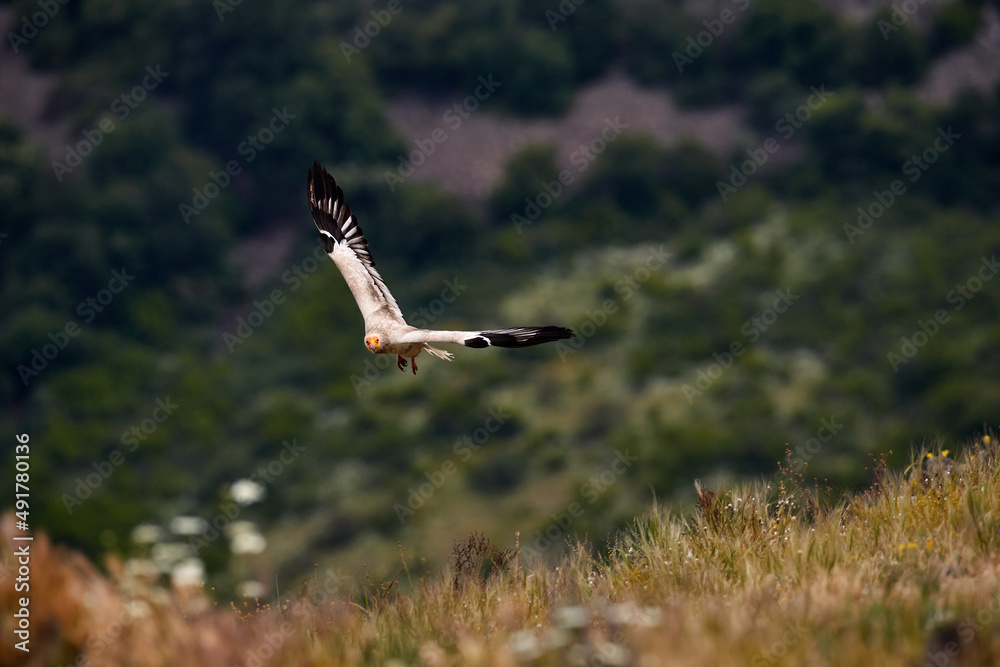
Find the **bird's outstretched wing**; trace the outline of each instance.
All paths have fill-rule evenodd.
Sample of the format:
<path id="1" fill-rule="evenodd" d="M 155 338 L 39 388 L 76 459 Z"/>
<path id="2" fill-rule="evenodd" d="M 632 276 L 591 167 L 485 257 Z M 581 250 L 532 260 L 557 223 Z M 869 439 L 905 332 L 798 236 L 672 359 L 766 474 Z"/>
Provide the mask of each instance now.
<path id="1" fill-rule="evenodd" d="M 366 330 L 374 320 L 404 325 L 404 319 L 399 307 L 377 270 L 368 248 L 368 243 L 341 190 L 323 166 L 317 160 L 310 169 L 308 175 L 308 199 L 314 221 L 320 233 L 319 239 L 324 249 L 341 271 L 354 297 L 365 320 Z"/>

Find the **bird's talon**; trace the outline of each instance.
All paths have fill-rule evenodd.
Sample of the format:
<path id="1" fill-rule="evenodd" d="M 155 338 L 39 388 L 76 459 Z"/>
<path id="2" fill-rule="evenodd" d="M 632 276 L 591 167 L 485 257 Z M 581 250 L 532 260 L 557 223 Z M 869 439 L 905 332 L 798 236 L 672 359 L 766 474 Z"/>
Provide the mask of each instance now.
<path id="1" fill-rule="evenodd" d="M 402 371 L 406 368 L 407 364 L 407 360 L 401 355 L 397 355 L 397 366 L 400 371 Z"/>

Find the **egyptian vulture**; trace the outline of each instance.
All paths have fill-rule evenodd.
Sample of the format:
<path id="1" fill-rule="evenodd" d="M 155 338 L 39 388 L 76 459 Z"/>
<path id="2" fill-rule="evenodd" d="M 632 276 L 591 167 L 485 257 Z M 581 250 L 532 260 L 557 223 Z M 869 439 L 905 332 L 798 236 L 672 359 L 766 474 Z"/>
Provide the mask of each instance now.
<path id="1" fill-rule="evenodd" d="M 457 343 L 473 348 L 497 347 L 518 348 L 575 337 L 574 332 L 567 328 L 553 326 L 509 328 L 483 331 L 441 331 L 416 328 L 407 324 L 398 305 L 377 270 L 368 248 L 368 243 L 341 190 L 320 162 L 314 162 L 308 174 L 308 199 L 313 218 L 320 234 L 319 239 L 323 248 L 341 271 L 364 317 L 366 346 L 375 354 L 397 354 L 397 368 L 403 371 L 410 359 L 413 373 L 417 373 L 416 356 L 424 350 L 441 359 L 452 360 L 452 353 L 432 347 L 429 343 Z"/>

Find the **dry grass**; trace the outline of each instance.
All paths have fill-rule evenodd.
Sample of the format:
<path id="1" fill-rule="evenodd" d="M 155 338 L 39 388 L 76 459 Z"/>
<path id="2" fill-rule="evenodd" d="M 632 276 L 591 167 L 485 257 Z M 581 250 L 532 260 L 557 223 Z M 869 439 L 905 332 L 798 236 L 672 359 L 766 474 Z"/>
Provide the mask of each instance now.
<path id="1" fill-rule="evenodd" d="M 0 587 L 0 663 L 51 665 L 302 665 L 378 664 L 727 665 L 877 664 L 881 665 L 994 665 L 1000 663 L 1000 472 L 995 463 L 997 445 L 987 438 L 960 457 L 931 456 L 907 474 L 879 472 L 870 490 L 828 507 L 795 475 L 769 488 L 760 483 L 715 492 L 700 488 L 698 509 L 688 518 L 654 506 L 604 557 L 594 558 L 581 546 L 554 567 L 531 564 L 475 535 L 456 541 L 453 572 L 414 580 L 401 548 L 402 581 L 368 582 L 353 599 L 340 594 L 340 583 L 317 580 L 279 609 L 253 606 L 220 609 L 209 604 L 201 593 L 168 592 L 124 578 L 112 560 L 108 579 L 83 558 L 37 537 L 32 562 L 32 653 L 28 656 L 12 649 L 13 578 Z M 2 527 L 9 569 L 12 522 L 9 516 Z"/>

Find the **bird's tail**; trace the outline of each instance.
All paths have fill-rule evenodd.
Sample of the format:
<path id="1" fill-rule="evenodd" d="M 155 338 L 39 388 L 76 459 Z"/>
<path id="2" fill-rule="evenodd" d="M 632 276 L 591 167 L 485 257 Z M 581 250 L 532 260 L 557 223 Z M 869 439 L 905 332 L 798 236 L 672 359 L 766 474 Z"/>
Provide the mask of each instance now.
<path id="1" fill-rule="evenodd" d="M 453 357 L 452 353 L 436 348 L 430 346 L 425 343 L 423 349 L 434 356 L 444 360 L 451 361 Z"/>
<path id="2" fill-rule="evenodd" d="M 554 326 L 545 326 L 543 327 L 521 327 L 479 332 L 462 341 L 465 346 L 476 348 L 484 348 L 490 346 L 510 348 L 521 348 L 559 340 L 572 338 L 576 335 L 571 329 Z"/>

